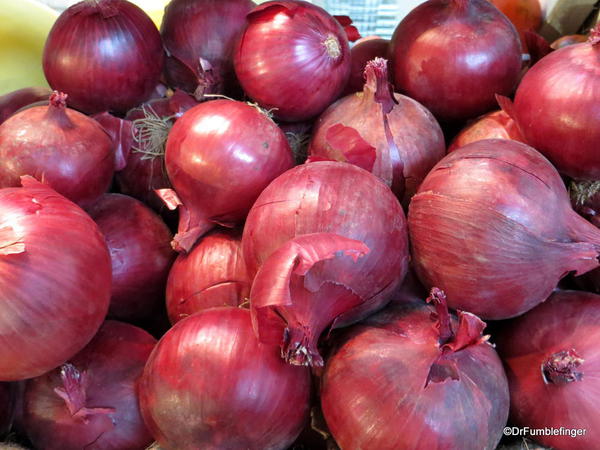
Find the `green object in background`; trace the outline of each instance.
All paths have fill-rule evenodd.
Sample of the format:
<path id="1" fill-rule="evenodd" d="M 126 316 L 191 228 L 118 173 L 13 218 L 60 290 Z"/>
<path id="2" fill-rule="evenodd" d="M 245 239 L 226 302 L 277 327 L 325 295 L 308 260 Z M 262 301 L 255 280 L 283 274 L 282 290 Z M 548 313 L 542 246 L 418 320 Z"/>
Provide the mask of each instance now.
<path id="1" fill-rule="evenodd" d="M 47 86 L 42 67 L 42 55 L 46 37 L 59 14 L 46 6 L 34 0 L 0 0 L 0 95 L 22 88 L 32 86 Z"/>

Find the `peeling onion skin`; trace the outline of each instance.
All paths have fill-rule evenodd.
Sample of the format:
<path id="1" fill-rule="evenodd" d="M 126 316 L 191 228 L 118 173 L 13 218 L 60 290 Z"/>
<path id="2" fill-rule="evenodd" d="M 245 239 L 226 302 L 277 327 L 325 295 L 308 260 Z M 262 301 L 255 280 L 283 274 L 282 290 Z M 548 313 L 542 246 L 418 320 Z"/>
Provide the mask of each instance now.
<path id="1" fill-rule="evenodd" d="M 600 340 L 600 296 L 590 293 L 571 291 L 557 291 L 546 301 L 524 315 L 503 324 L 496 339 L 498 351 L 504 362 L 509 383 L 511 399 L 511 420 L 516 426 L 536 428 L 550 427 L 572 429 L 586 429 L 585 434 L 573 438 L 569 436 L 537 436 L 531 437 L 546 447 L 574 450 L 585 450 L 597 447 L 600 437 L 600 417 L 598 413 L 597 393 L 600 388 L 600 381 L 597 376 L 600 366 L 598 347 Z M 564 352 L 570 353 L 573 365 L 553 380 L 548 372 L 548 360 Z"/>
<path id="2" fill-rule="evenodd" d="M 148 15 L 136 5 L 124 0 L 86 0 L 75 4 L 64 11 L 55 22 L 46 40 L 43 57 L 43 69 L 49 84 L 53 89 L 67 93 L 74 108 L 90 114 L 106 111 L 123 113 L 149 99 L 159 81 L 164 61 L 164 54 L 160 33 Z"/>
<path id="3" fill-rule="evenodd" d="M 381 57 L 368 62 L 365 72 L 366 81 L 362 92 L 346 96 L 331 105 L 319 118 L 315 125 L 309 148 L 310 157 L 316 156 L 355 164 L 381 178 L 401 200 L 407 203 L 429 171 L 446 153 L 444 138 L 441 128 L 433 115 L 423 106 L 411 98 L 393 92 L 388 80 L 387 61 Z M 338 128 L 343 131 L 334 133 Z"/>
<path id="4" fill-rule="evenodd" d="M 253 331 L 249 311 L 241 308 L 221 307 L 201 311 L 179 322 L 162 337 L 147 363 L 140 385 L 140 402 L 143 416 L 155 439 L 163 448 L 183 450 L 241 448 L 270 450 L 287 448 L 301 432 L 308 418 L 310 390 L 310 374 L 307 368 L 288 365 L 280 358 L 278 348 L 258 343 Z"/>
<path id="5" fill-rule="evenodd" d="M 202 103 L 187 111 L 174 125 L 168 137 L 165 155 L 167 173 L 177 197 L 174 206 L 179 207 L 179 228 L 172 244 L 177 251 L 188 252 L 198 238 L 219 224 L 231 227 L 244 221 L 253 203 L 262 191 L 271 181 L 294 165 L 292 151 L 282 130 L 261 110 L 243 102 L 228 100 L 214 100 Z"/>
<path id="6" fill-rule="evenodd" d="M 50 97 L 50 105 L 33 107 L 13 115 L 0 126 L 0 187 L 20 187 L 20 176 L 30 175 L 41 181 L 45 182 L 58 192 L 79 205 L 85 207 L 97 200 L 109 188 L 115 168 L 115 159 L 113 145 L 109 136 L 96 121 L 66 106 L 71 103 L 69 97 L 63 93 L 54 92 Z"/>
<path id="7" fill-rule="evenodd" d="M 103 233 L 111 255 L 112 269 L 111 302 L 108 313 L 109 317 L 130 322 L 137 322 L 148 318 L 159 310 L 164 301 L 166 284 L 169 271 L 176 254 L 170 246 L 171 232 L 162 220 L 155 212 L 138 200 L 121 194 L 110 193 L 103 196 L 87 211 Z"/>
<path id="8" fill-rule="evenodd" d="M 248 275 L 241 248 L 241 232 L 237 230 L 216 230 L 200 239 L 188 254 L 180 254 L 175 261 L 169 273 L 166 290 L 166 303 L 170 321 L 173 325 L 182 319 L 196 312 L 213 307 L 224 306 L 238 306 L 248 301 L 252 281 Z"/>
<path id="9" fill-rule="evenodd" d="M 600 180 L 600 89 L 600 26 L 599 26 L 595 43 L 589 42 L 571 45 L 554 51 L 535 64 L 525 75 L 516 92 L 512 115 L 528 143 L 547 157 L 561 173 L 575 179 Z"/>
<path id="10" fill-rule="evenodd" d="M 288 345 L 293 346 L 296 339 L 305 343 L 319 365 L 316 348 L 317 341 L 325 329 L 344 326 L 362 319 L 385 305 L 404 278 L 408 267 L 408 245 L 405 216 L 400 204 L 391 191 L 381 180 L 363 169 L 347 163 L 324 161 L 300 165 L 288 171 L 272 182 L 257 199 L 247 218 L 242 239 L 242 248 L 250 276 L 254 277 L 261 267 L 267 263 L 270 257 L 297 239 L 310 234 L 331 233 L 364 245 L 369 250 L 360 258 L 341 257 L 317 263 L 309 272 L 309 276 L 291 276 L 289 286 L 291 305 L 283 295 L 277 301 L 271 297 L 268 304 L 260 303 L 266 314 L 257 323 L 258 332 L 269 342 L 281 342 L 285 355 Z M 263 274 L 263 286 L 279 284 L 284 274 L 277 269 Z M 273 320 L 273 311 L 286 309 L 285 319 Z M 281 258 L 274 266 L 287 263 L 287 258 Z M 307 242 L 300 245 L 309 248 L 316 242 Z M 251 308 L 254 300 L 251 292 Z M 309 361 L 297 361 L 303 364 Z"/>
<path id="11" fill-rule="evenodd" d="M 75 368 L 73 385 L 64 384 L 61 375 L 64 366 L 27 382 L 24 400 L 24 416 L 26 433 L 38 450 L 57 450 L 83 448 L 98 450 L 110 449 L 137 450 L 150 445 L 152 438 L 142 419 L 138 404 L 137 385 L 145 364 L 156 343 L 155 339 L 141 328 L 116 321 L 106 321 L 92 341 L 80 352 L 68 361 Z M 88 408 L 90 413 L 78 416 L 71 413 L 67 402 L 57 394 L 56 388 L 72 395 L 73 401 L 72 407 L 76 410 Z M 77 402 L 78 389 L 83 389 L 83 402 Z"/>
<path id="12" fill-rule="evenodd" d="M 2 286 L 0 302 L 0 346 L 2 353 L 0 360 L 0 381 L 14 381 L 38 376 L 61 364 L 83 348 L 92 338 L 105 318 L 110 300 L 111 268 L 110 257 L 103 237 L 97 226 L 85 212 L 52 189 L 30 177 L 22 177 L 23 188 L 0 188 L 0 228 L 2 235 L 0 246 L 0 282 Z"/>
<path id="13" fill-rule="evenodd" d="M 245 93 L 262 107 L 272 111 L 276 118 L 290 122 L 303 121 L 315 117 L 340 96 L 345 87 L 350 74 L 350 49 L 346 33 L 340 24 L 323 9 L 304 1 L 289 0 L 285 1 L 272 1 L 259 5 L 248 14 L 246 27 L 234 48 L 234 70 Z"/>
<path id="14" fill-rule="evenodd" d="M 396 90 L 414 99 L 425 106 L 442 122 L 459 122 L 478 116 L 495 108 L 494 94 L 511 95 L 518 82 L 521 69 L 521 46 L 518 34 L 511 22 L 495 7 L 486 0 L 430 0 L 414 8 L 398 25 L 391 40 L 391 69 Z"/>
<path id="15" fill-rule="evenodd" d="M 525 142 L 514 120 L 502 110 L 496 110 L 481 116 L 465 126 L 453 139 L 448 148 L 449 153 L 467 144 L 481 140 L 488 139 L 508 139 Z"/>
<path id="16" fill-rule="evenodd" d="M 598 256 L 600 252 L 600 231 L 572 210 L 567 192 L 559 175 L 551 164 L 534 149 L 516 141 L 495 139 L 471 143 L 449 154 L 437 164 L 426 178 L 409 206 L 408 223 L 416 272 L 426 287 L 438 286 L 447 293 L 449 307 L 471 312 L 485 319 L 505 319 L 524 313 L 546 299 L 562 277 L 571 271 L 581 274 L 598 267 Z"/>
<path id="17" fill-rule="evenodd" d="M 499 441 L 508 416 L 509 404 L 508 384 L 501 362 L 494 349 L 481 335 L 469 345 L 457 351 L 441 348 L 440 334 L 432 320 L 433 309 L 422 301 L 394 302 L 383 310 L 337 336 L 337 347 L 328 359 L 322 382 L 321 403 L 327 424 L 337 443 L 345 450 L 406 449 L 437 449 L 494 450 Z M 440 382 L 428 380 L 432 368 L 442 353 L 450 365 L 454 362 L 459 380 L 448 378 Z M 452 323 L 456 329 L 457 321 L 453 316 Z"/>

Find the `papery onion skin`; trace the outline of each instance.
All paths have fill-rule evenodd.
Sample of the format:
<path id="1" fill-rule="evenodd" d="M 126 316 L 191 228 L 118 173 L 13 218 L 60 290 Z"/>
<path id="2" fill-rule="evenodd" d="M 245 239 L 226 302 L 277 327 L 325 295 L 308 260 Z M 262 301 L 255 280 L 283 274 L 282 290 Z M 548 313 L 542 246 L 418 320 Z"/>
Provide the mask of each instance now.
<path id="1" fill-rule="evenodd" d="M 487 139 L 508 139 L 525 142 L 514 120 L 502 110 L 497 110 L 486 114 L 474 120 L 465 126 L 453 139 L 448 148 L 449 153 L 469 143 Z"/>
<path id="2" fill-rule="evenodd" d="M 447 294 L 450 307 L 471 312 L 488 319 L 504 319 L 522 314 L 547 298 L 563 276 L 572 271 L 581 274 L 598 267 L 598 257 L 600 250 L 600 231 L 572 210 L 563 181 L 552 165 L 531 147 L 515 141 L 493 139 L 471 143 L 449 154 L 437 164 L 426 178 L 409 206 L 408 223 L 416 272 L 427 287 L 440 286 Z"/>
<path id="3" fill-rule="evenodd" d="M 368 37 L 358 40 L 352 48 L 350 52 L 351 64 L 350 76 L 345 91 L 346 95 L 356 92 L 361 92 L 365 83 L 364 72 L 367 63 L 376 57 L 387 58 L 390 42 L 389 40 L 377 37 Z"/>
<path id="4" fill-rule="evenodd" d="M 140 402 L 143 416 L 154 437 L 162 447 L 187 450 L 218 448 L 284 449 L 290 445 L 301 431 L 308 417 L 310 388 L 310 375 L 307 368 L 288 365 L 280 358 L 277 347 L 260 344 L 253 333 L 249 310 L 230 307 L 206 309 L 181 321 L 165 334 L 148 360 L 140 385 Z"/>
<path id="5" fill-rule="evenodd" d="M 116 321 L 106 321 L 92 341 L 66 364 L 40 377 L 28 381 L 24 398 L 24 417 L 27 434 L 37 449 L 60 450 L 67 448 L 120 449 L 143 449 L 152 442 L 152 438 L 142 419 L 138 404 L 137 385 L 145 364 L 156 343 L 155 339 L 141 328 Z M 65 385 L 61 374 L 64 370 L 70 377 Z M 60 393 L 68 395 L 69 401 L 61 397 Z"/>
<path id="6" fill-rule="evenodd" d="M 111 271 L 110 257 L 103 237 L 97 226 L 85 212 L 50 188 L 29 177 L 23 177 L 23 188 L 0 188 L 0 228 L 2 235 L 0 266 L 1 301 L 0 320 L 0 346 L 2 350 L 0 361 L 0 381 L 18 380 L 38 376 L 60 365 L 80 350 L 92 339 L 105 317 L 110 299 Z"/>
<path id="7" fill-rule="evenodd" d="M 98 225 L 105 238 L 111 256 L 112 270 L 111 301 L 108 314 L 111 318 L 134 322 L 147 318 L 155 312 L 164 301 L 166 282 L 175 254 L 170 245 L 172 237 L 170 230 L 156 213 L 136 199 L 120 194 L 111 193 L 103 196 L 87 211 Z"/>
<path id="8" fill-rule="evenodd" d="M 61 14 L 50 31 L 44 48 L 43 65 L 45 76 L 52 88 L 69 94 L 71 103 L 75 108 L 91 114 L 108 110 L 123 113 L 149 99 L 158 83 L 163 68 L 164 54 L 160 33 L 146 13 L 134 4 L 124 0 L 84 0 L 70 7 Z"/>
<path id="9" fill-rule="evenodd" d="M 547 157 L 561 173 L 576 179 L 600 180 L 600 154 L 598 150 L 600 143 L 600 36 L 595 44 L 591 37 L 591 42 L 571 45 L 555 51 L 543 58 L 528 71 L 516 91 L 512 114 L 527 142 Z"/>
<path id="10" fill-rule="evenodd" d="M 175 261 L 169 273 L 166 289 L 166 301 L 168 314 L 172 324 L 196 312 L 213 307 L 224 306 L 238 306 L 248 302 L 252 281 L 248 275 L 241 248 L 241 230 L 216 230 L 203 237 L 192 249 L 188 254 L 180 254 Z"/>
<path id="11" fill-rule="evenodd" d="M 242 242 L 243 253 L 251 277 L 262 270 L 260 296 L 258 290 L 258 277 L 254 281 L 251 300 L 256 329 L 262 341 L 280 343 L 286 359 L 296 364 L 311 364 L 317 368 L 323 364 L 316 346 L 323 330 L 344 326 L 359 320 L 382 307 L 390 300 L 390 296 L 405 276 L 408 263 L 408 248 L 405 217 L 401 205 L 387 186 L 372 174 L 351 164 L 327 161 L 310 163 L 295 167 L 273 181 L 263 192 L 252 207 L 245 224 Z M 288 291 L 282 288 L 282 278 L 287 275 L 295 250 L 303 267 L 314 266 L 307 274 L 298 273 L 290 274 Z M 363 257 L 340 257 L 321 262 L 316 261 L 331 258 L 337 250 L 357 252 Z M 354 240 L 353 246 L 336 248 L 336 240 Z M 278 286 L 281 293 L 289 292 L 289 302 L 286 296 L 269 291 L 268 286 Z M 268 263 L 272 268 L 261 269 Z"/>
<path id="12" fill-rule="evenodd" d="M 321 403 L 328 426 L 340 447 L 349 450 L 437 448 L 484 449 L 493 450 L 499 442 L 508 416 L 509 404 L 508 385 L 501 361 L 493 348 L 480 333 L 473 333 L 464 347 L 440 342 L 441 333 L 432 319 L 436 312 L 421 301 L 393 303 L 385 309 L 346 331 L 338 341 L 337 347 L 328 360 L 322 382 Z M 462 322 L 466 317 L 476 325 L 478 319 L 474 316 L 459 312 Z M 432 379 L 434 367 L 439 368 L 438 380 Z M 453 316 L 452 321 L 454 329 L 458 329 L 458 322 Z M 478 328 L 486 326 L 479 321 Z"/>
<path id="13" fill-rule="evenodd" d="M 235 40 L 246 24 L 246 16 L 255 5 L 251 0 L 173 0 L 166 6 L 161 27 L 161 34 L 167 54 L 165 65 L 165 73 L 169 86 L 179 88 L 200 97 L 204 94 L 220 94 L 232 90 L 236 83 L 233 67 L 232 55 Z"/>
<path id="14" fill-rule="evenodd" d="M 517 32 L 508 19 L 486 0 L 430 0 L 414 8 L 398 25 L 391 40 L 391 68 L 396 89 L 421 103 L 442 122 L 457 122 L 476 117 L 494 108 L 495 104 L 494 94 L 510 95 L 517 84 L 521 68 L 521 46 Z"/>
<path id="15" fill-rule="evenodd" d="M 596 447 L 600 439 L 600 417 L 597 413 L 598 406 L 597 395 L 599 384 L 597 375 L 600 365 L 598 346 L 600 335 L 600 296 L 590 293 L 570 291 L 557 291 L 546 301 L 524 315 L 504 324 L 496 339 L 498 351 L 504 362 L 509 383 L 511 399 L 511 421 L 517 426 L 527 426 L 533 429 L 547 428 L 586 430 L 575 437 L 567 435 L 531 436 L 546 447 L 565 449 L 588 449 Z M 553 367 L 549 363 L 553 358 L 558 364 L 559 371 L 554 376 L 547 371 Z"/>
<path id="16" fill-rule="evenodd" d="M 168 138 L 165 156 L 166 169 L 177 198 L 170 203 L 170 207 L 179 206 L 180 219 L 178 232 L 173 241 L 173 247 L 178 251 L 188 252 L 198 238 L 218 224 L 229 226 L 242 222 L 259 194 L 276 177 L 293 166 L 294 162 L 291 150 L 283 132 L 263 111 L 242 102 L 227 100 L 215 100 L 200 104 L 185 113 L 174 125 Z"/>
<path id="17" fill-rule="evenodd" d="M 35 102 L 46 100 L 50 97 L 52 91 L 45 87 L 30 87 L 17 90 L 0 96 L 0 124 L 22 108 Z"/>
<path id="18" fill-rule="evenodd" d="M 393 92 L 388 80 L 387 61 L 380 57 L 368 62 L 365 72 L 366 81 L 362 92 L 344 97 L 333 104 L 321 115 L 315 125 L 309 148 L 309 153 L 311 158 L 316 156 L 355 164 L 381 178 L 401 200 L 408 201 L 431 168 L 445 155 L 445 146 L 444 137 L 440 126 L 432 114 L 422 105 L 408 97 Z"/>
<path id="19" fill-rule="evenodd" d="M 271 1 L 257 6 L 247 17 L 247 25 L 234 50 L 234 68 L 244 92 L 262 107 L 272 111 L 276 118 L 287 121 L 302 121 L 317 116 L 343 92 L 350 73 L 350 50 L 346 34 L 340 24 L 323 9 L 304 1 L 288 0 L 284 1 Z"/>
<path id="20" fill-rule="evenodd" d="M 87 206 L 108 190 L 115 168 L 115 160 L 112 141 L 106 132 L 92 119 L 66 106 L 67 95 L 54 92 L 51 97 L 49 105 L 30 108 L 12 116 L 0 126 L 0 187 L 13 187 L 20 186 L 20 176 L 29 175 L 47 183 L 59 193 L 82 206 Z"/>

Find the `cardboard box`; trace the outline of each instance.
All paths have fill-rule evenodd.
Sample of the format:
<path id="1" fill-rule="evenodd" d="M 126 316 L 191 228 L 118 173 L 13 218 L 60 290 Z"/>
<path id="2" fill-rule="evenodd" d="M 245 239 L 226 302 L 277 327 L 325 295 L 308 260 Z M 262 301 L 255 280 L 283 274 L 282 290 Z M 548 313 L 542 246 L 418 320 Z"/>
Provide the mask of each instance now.
<path id="1" fill-rule="evenodd" d="M 551 42 L 561 36 L 573 34 L 577 33 L 593 11 L 595 5 L 599 2 L 596 0 L 542 0 L 542 9 L 545 19 L 541 29 L 540 34 Z"/>

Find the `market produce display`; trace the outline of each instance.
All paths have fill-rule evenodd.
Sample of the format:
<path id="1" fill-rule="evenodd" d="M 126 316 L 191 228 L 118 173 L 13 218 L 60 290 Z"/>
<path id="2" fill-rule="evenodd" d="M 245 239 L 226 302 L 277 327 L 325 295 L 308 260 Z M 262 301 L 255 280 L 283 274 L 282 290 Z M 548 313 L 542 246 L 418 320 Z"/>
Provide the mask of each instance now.
<path id="1" fill-rule="evenodd" d="M 82 0 L 58 14 L 37 63 L 48 85 L 23 85 L 0 98 L 0 449 L 51 450 L 585 450 L 600 448 L 599 360 L 600 312 L 600 20 L 596 9 L 570 28 L 556 22 L 557 9 L 537 0 L 423 0 L 396 23 L 394 35 L 361 37 L 350 16 L 330 14 L 331 1 L 172 0 L 153 18 L 129 0 Z"/>

